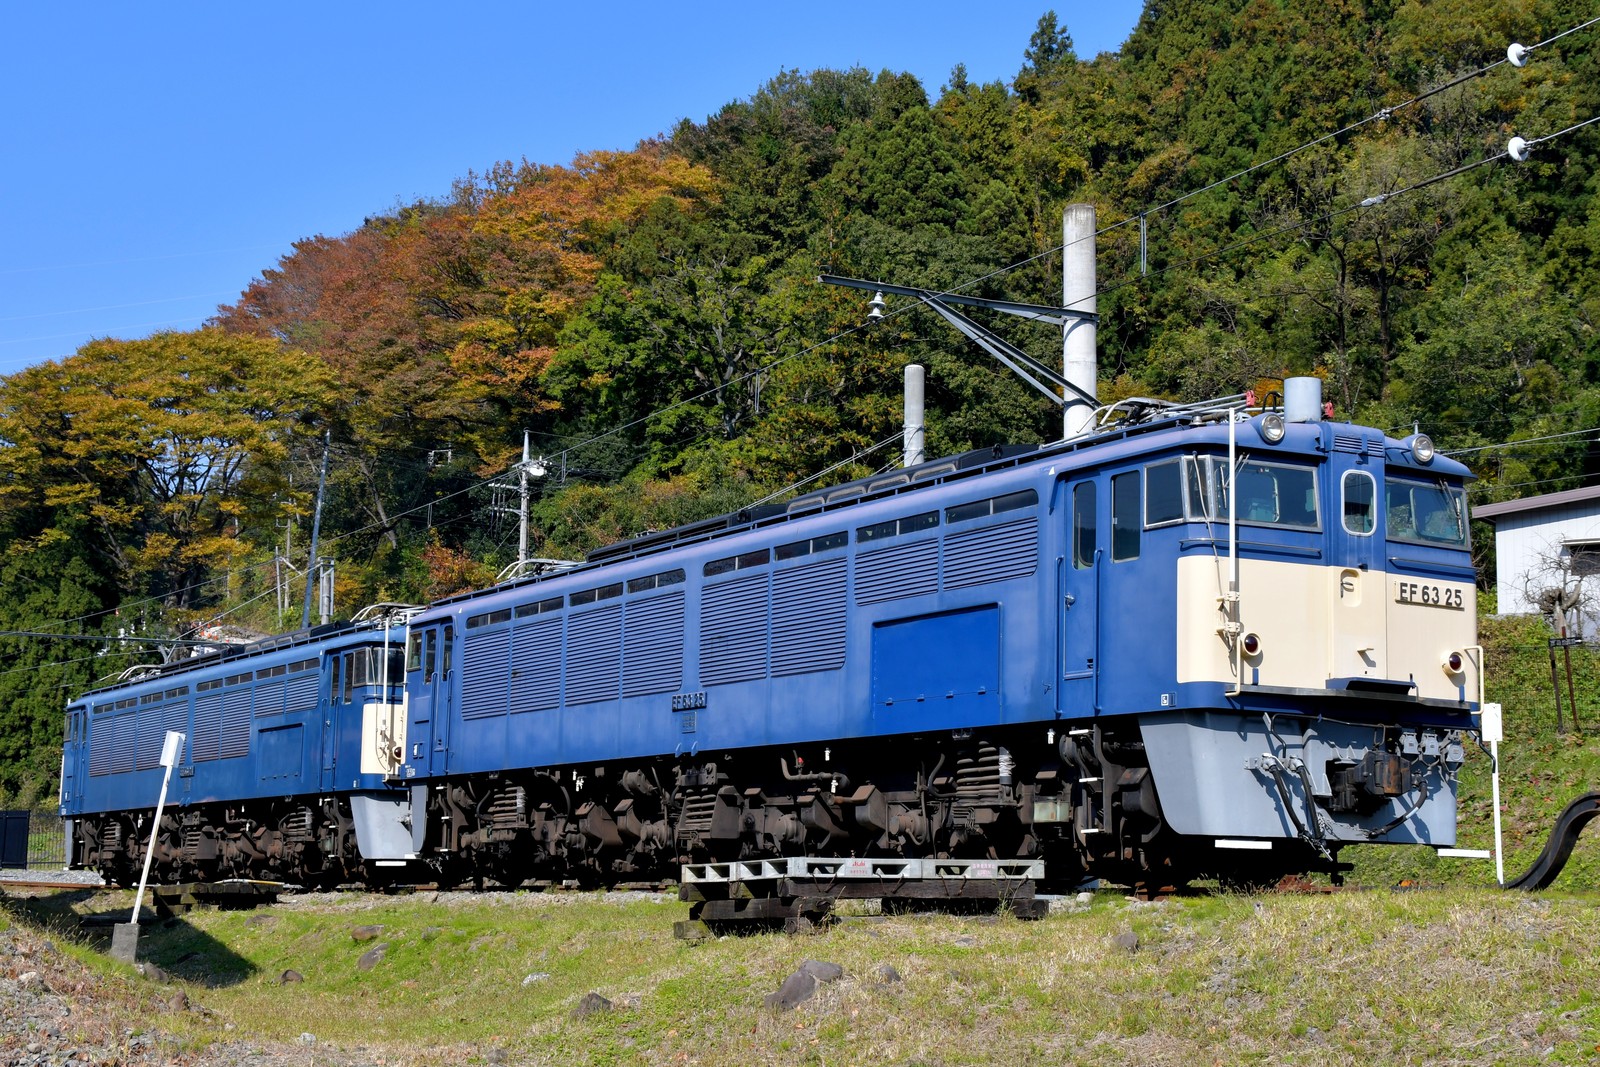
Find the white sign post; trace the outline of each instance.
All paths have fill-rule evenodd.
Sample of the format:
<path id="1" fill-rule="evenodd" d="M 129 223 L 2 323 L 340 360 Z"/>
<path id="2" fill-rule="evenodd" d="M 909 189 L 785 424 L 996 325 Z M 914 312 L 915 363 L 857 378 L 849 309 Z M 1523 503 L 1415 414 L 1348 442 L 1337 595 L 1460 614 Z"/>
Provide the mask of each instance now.
<path id="1" fill-rule="evenodd" d="M 1500 773 L 1498 753 L 1498 746 L 1503 737 L 1503 709 L 1500 703 L 1481 703 L 1481 736 L 1489 746 L 1492 763 L 1492 798 L 1494 829 L 1494 848 L 1497 882 L 1502 886 L 1505 882 L 1504 873 L 1502 839 L 1502 824 L 1500 798 Z"/>
<path id="2" fill-rule="evenodd" d="M 132 964 L 136 958 L 140 910 L 148 879 L 172 772 L 180 761 L 186 735 L 178 731 L 168 731 L 165 736 L 161 758 L 163 777 L 140 881 L 130 920 L 127 924 L 118 924 L 113 931 L 112 956 Z"/>

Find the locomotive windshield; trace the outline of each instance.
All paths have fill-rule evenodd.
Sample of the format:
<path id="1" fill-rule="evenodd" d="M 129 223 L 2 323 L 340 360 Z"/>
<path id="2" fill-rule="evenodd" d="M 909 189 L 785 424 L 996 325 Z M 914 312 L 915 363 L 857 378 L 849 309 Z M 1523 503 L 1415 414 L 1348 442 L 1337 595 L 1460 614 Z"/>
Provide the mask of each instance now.
<path id="1" fill-rule="evenodd" d="M 1315 469 L 1305 467 L 1245 459 L 1239 463 L 1233 482 L 1233 492 L 1239 500 L 1238 521 L 1242 523 L 1271 525 L 1314 530 L 1320 528 Z M 1184 464 L 1188 518 L 1192 521 L 1224 522 L 1228 520 L 1230 484 L 1226 460 L 1219 457 L 1192 457 Z"/>
<path id="2" fill-rule="evenodd" d="M 1385 481 L 1385 503 L 1387 536 L 1393 540 L 1452 547 L 1466 547 L 1468 536 L 1465 495 L 1461 488 L 1441 481 L 1428 482 L 1389 476 Z"/>
<path id="3" fill-rule="evenodd" d="M 357 687 L 382 685 L 386 681 L 391 687 L 402 684 L 404 676 L 403 652 L 398 648 L 390 648 L 386 676 L 382 648 L 368 648 L 349 651 L 332 659 L 333 669 L 332 691 L 335 701 L 350 703 L 353 698 L 353 690 Z"/>

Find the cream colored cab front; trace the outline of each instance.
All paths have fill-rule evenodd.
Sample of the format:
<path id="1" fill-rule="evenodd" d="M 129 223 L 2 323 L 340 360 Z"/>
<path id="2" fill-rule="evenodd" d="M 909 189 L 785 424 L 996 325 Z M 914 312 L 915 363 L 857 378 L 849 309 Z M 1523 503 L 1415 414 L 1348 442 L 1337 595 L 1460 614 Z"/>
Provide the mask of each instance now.
<path id="1" fill-rule="evenodd" d="M 1349 567 L 1258 559 L 1239 560 L 1238 633 L 1231 628 L 1227 557 L 1195 556 L 1178 560 L 1177 678 L 1180 683 L 1209 682 L 1290 689 L 1348 689 L 1352 680 L 1412 683 L 1416 697 L 1445 700 L 1477 699 L 1476 667 L 1463 653 L 1475 643 L 1475 590 L 1471 582 L 1451 582 Z M 1447 670 L 1452 652 L 1465 657 L 1460 671 Z"/>

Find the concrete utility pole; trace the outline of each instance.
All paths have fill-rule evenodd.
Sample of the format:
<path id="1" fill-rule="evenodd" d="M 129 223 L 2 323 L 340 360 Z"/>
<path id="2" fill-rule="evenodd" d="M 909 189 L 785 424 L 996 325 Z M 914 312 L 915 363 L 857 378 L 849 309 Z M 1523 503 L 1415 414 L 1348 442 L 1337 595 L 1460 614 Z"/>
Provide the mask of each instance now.
<path id="1" fill-rule="evenodd" d="M 519 469 L 520 480 L 519 529 L 519 543 L 518 564 L 524 563 L 528 558 L 529 518 L 529 478 L 530 456 L 530 432 L 524 429 L 524 437 L 521 463 Z"/>
<path id="2" fill-rule="evenodd" d="M 921 365 L 909 364 L 904 370 L 903 445 L 903 467 L 912 467 L 925 461 L 925 371 Z"/>
<path id="3" fill-rule="evenodd" d="M 317 571 L 318 560 L 317 555 L 324 490 L 331 446 L 331 430 L 325 432 L 325 439 L 314 509 L 313 529 L 311 538 L 304 596 L 302 620 L 301 629 L 309 628 L 313 593 L 313 584 Z"/>
<path id="4" fill-rule="evenodd" d="M 1091 316 L 1097 312 L 1096 235 L 1096 211 L 1092 204 L 1072 204 L 1065 209 L 1063 219 L 1063 306 L 1066 310 L 1084 312 Z M 1063 327 L 1063 376 L 1090 396 L 1097 396 L 1097 324 L 1094 317 L 1070 319 Z M 1064 407 L 1063 438 L 1072 438 L 1091 431 L 1094 406 L 1068 392 Z"/>

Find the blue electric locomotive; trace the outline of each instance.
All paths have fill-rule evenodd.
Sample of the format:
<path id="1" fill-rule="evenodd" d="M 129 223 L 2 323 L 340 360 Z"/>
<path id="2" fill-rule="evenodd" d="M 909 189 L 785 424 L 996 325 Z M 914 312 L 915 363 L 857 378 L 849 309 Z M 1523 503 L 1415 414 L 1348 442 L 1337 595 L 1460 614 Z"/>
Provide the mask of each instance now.
<path id="1" fill-rule="evenodd" d="M 679 861 L 783 856 L 1044 857 L 1049 877 L 1069 883 L 1087 874 L 1154 890 L 1206 874 L 1252 882 L 1308 869 L 1337 870 L 1337 850 L 1356 842 L 1455 844 L 1455 780 L 1480 685 L 1462 464 L 1435 455 L 1423 435 L 1397 442 L 1374 430 L 1322 420 L 1319 404 L 1309 414 L 1245 413 L 1237 406 L 1166 411 L 1044 448 L 985 450 L 839 486 L 775 506 L 609 546 L 569 572 L 439 602 L 410 620 L 402 781 L 411 788 L 411 842 L 382 859 L 426 858 L 446 877 L 617 879 L 674 874 Z"/>
<path id="2" fill-rule="evenodd" d="M 68 821 L 71 863 L 100 869 L 114 881 L 125 882 L 138 871 L 151 838 L 151 820 L 163 772 L 159 762 L 165 733 L 178 730 L 187 736 L 155 843 L 154 870 L 161 881 L 260 876 L 313 886 L 375 877 L 363 858 L 395 852 L 394 838 L 410 836 L 399 820 L 409 815 L 405 792 L 393 786 L 402 729 L 403 619 L 385 618 L 322 627 L 141 671 L 131 681 L 86 693 L 67 707 L 60 811 Z"/>
<path id="3" fill-rule="evenodd" d="M 1096 876 L 1154 891 L 1206 874 L 1252 883 L 1307 869 L 1338 870 L 1338 849 L 1356 842 L 1455 844 L 1455 779 L 1481 687 L 1464 489 L 1469 472 L 1418 435 L 1404 440 L 1323 419 L 1319 404 L 1250 414 L 1238 404 L 1174 408 L 1148 404 L 1100 432 L 1042 447 L 981 450 L 607 547 L 573 569 L 438 602 L 399 627 L 336 627 L 162 669 L 136 682 L 91 693 L 70 705 L 62 810 L 75 821 L 74 861 L 123 874 L 143 858 L 163 730 L 188 728 L 191 741 L 156 852 L 162 877 L 262 874 L 309 884 L 371 874 L 380 864 L 454 879 L 615 881 L 675 877 L 680 862 L 793 855 L 1044 859 L 1050 881 Z"/>

